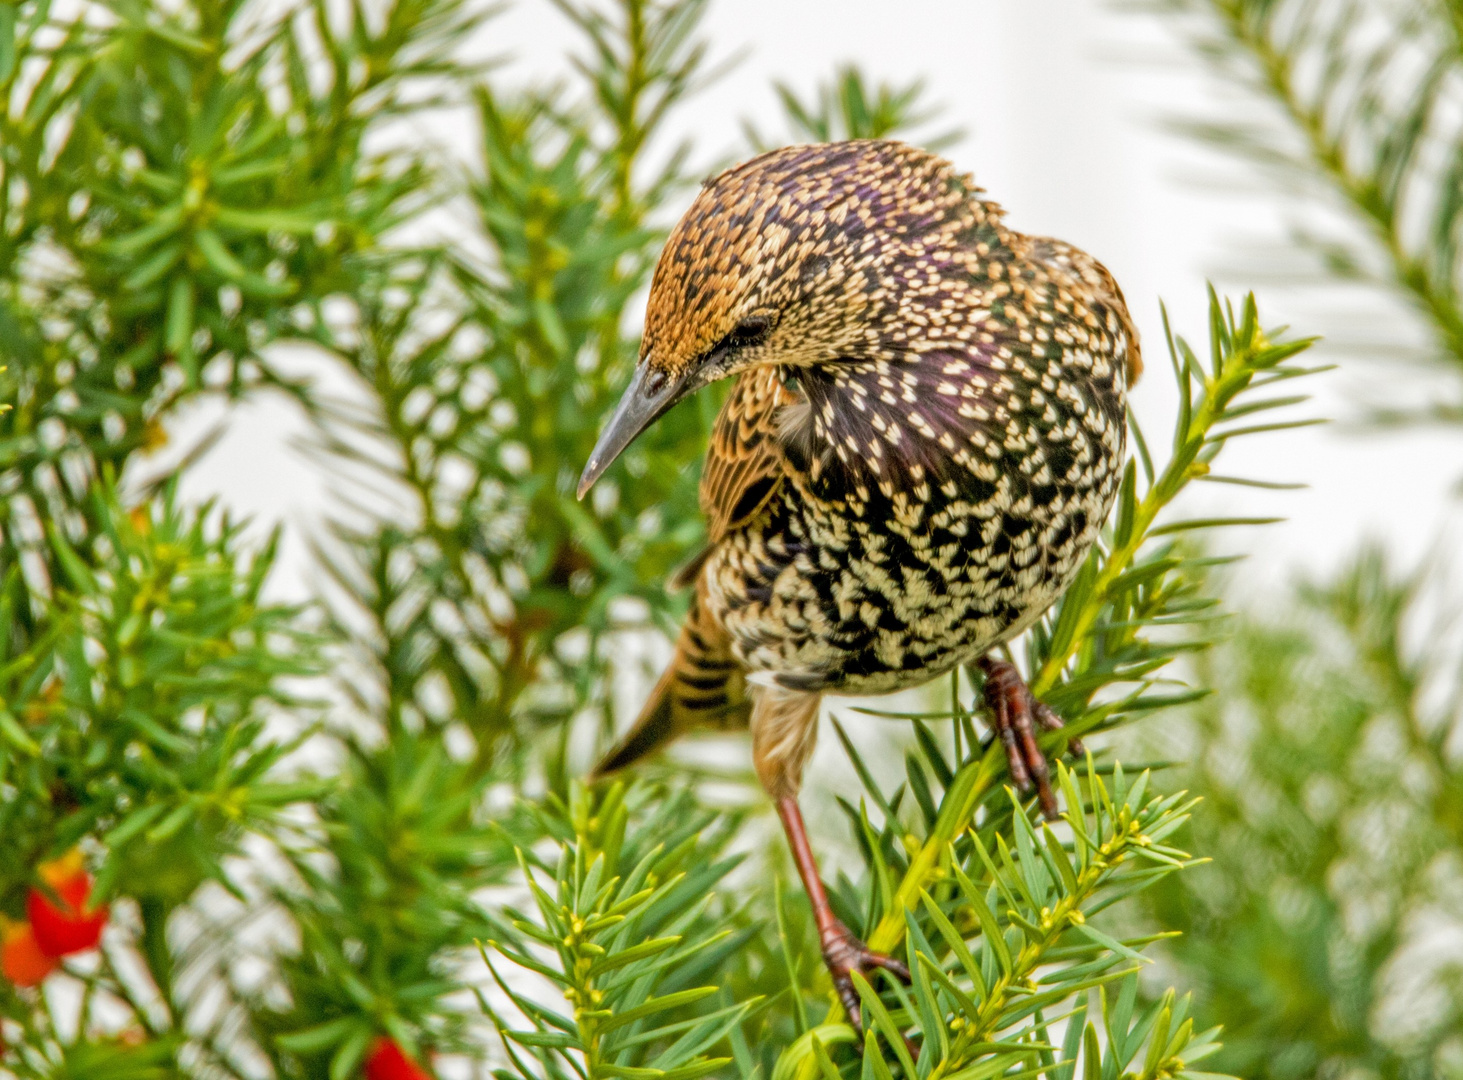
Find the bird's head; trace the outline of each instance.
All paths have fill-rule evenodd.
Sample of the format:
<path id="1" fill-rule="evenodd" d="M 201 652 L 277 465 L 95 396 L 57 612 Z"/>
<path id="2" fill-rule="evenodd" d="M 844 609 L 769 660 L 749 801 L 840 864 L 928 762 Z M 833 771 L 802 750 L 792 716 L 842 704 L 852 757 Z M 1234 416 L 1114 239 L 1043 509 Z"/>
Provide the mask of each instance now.
<path id="1" fill-rule="evenodd" d="M 668 239 L 652 281 L 639 360 L 631 380 L 588 461 L 578 488 L 581 497 L 636 437 L 680 400 L 708 384 L 759 365 L 799 367 L 861 356 L 878 337 L 876 311 L 884 305 L 888 281 L 883 271 L 903 240 L 948 220 L 951 209 L 967 203 L 968 190 L 945 160 L 895 141 L 862 140 L 786 148 L 765 154 L 709 180 Z"/>

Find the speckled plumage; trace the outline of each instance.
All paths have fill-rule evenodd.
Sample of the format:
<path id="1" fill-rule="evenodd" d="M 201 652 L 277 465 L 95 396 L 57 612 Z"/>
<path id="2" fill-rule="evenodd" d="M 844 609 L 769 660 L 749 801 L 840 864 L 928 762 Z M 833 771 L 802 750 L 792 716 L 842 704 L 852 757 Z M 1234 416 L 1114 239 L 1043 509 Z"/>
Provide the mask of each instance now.
<path id="1" fill-rule="evenodd" d="M 1100 263 L 1069 245 L 1006 229 L 1000 209 L 947 161 L 893 141 L 856 141 L 774 150 L 708 181 L 668 241 L 653 280 L 638 372 L 584 472 L 585 489 L 642 428 L 687 394 L 719 378 L 736 376 L 708 450 L 700 497 L 709 532 L 707 548 L 680 576 L 697 590 L 673 660 L 638 721 L 597 771 L 619 769 L 693 725 L 751 722 L 754 765 L 779 808 L 813 904 L 830 970 L 851 1014 L 858 1009 L 849 971 L 903 967 L 864 948 L 831 914 L 805 837 L 795 795 L 814 740 L 821 693 L 881 693 L 918 684 L 973 661 L 985 670 L 987 702 L 1019 787 L 1037 786 L 1048 814 L 1056 810 L 1032 721 L 1060 722 L 1030 696 L 1014 667 L 985 654 L 1031 625 L 1067 588 L 1097 537 L 1118 488 L 1124 454 L 1126 389 L 1141 370 L 1137 338 L 1118 287 Z"/>
<path id="2" fill-rule="evenodd" d="M 722 686 L 724 663 L 791 689 L 874 694 L 917 684 L 974 658 L 1026 628 L 1063 592 L 1089 549 L 1116 493 L 1124 451 L 1125 387 L 1140 369 L 1138 345 L 1121 293 L 1102 265 L 1066 243 L 1014 234 L 1002 224 L 1000 209 L 944 159 L 898 143 L 865 141 L 789 148 L 761 156 L 708 182 L 667 243 L 653 284 L 643 356 L 652 365 L 711 363 L 699 381 L 741 372 L 718 420 L 701 487 L 710 540 L 696 577 L 698 638 L 725 636 L 725 647 L 683 647 L 661 694 L 675 697 L 665 735 L 741 701 L 741 684 Z M 768 319 L 766 337 L 745 347 L 717 348 L 746 317 Z"/>

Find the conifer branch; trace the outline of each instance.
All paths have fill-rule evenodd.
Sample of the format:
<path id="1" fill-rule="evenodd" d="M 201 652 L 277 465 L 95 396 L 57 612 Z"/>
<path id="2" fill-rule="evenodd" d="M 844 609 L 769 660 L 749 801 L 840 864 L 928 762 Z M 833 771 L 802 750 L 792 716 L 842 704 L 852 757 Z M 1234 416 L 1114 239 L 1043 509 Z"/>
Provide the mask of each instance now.
<path id="1" fill-rule="evenodd" d="M 1456 197 L 1463 177 L 1463 130 L 1456 121 L 1463 50 L 1456 13 L 1447 3 L 1400 5 L 1380 0 L 1341 4 L 1256 0 L 1167 0 L 1154 6 L 1172 16 L 1219 77 L 1240 86 L 1268 110 L 1264 117 L 1233 119 L 1190 118 L 1179 123 L 1188 133 L 1245 157 L 1309 197 L 1320 193 L 1357 227 L 1350 234 L 1317 233 L 1304 226 L 1294 239 L 1314 256 L 1325 280 L 1364 282 L 1402 297 L 1427 326 L 1436 345 L 1434 357 L 1457 377 L 1463 370 L 1463 267 L 1458 246 L 1463 235 L 1463 201 Z M 1408 414 L 1376 407 L 1373 417 L 1395 423 L 1408 417 L 1428 422 L 1456 423 L 1456 400 Z"/>
<path id="2" fill-rule="evenodd" d="M 1295 402 L 1293 397 L 1235 406 L 1241 395 L 1308 372 L 1285 363 L 1310 345 L 1308 339 L 1275 344 L 1260 328 L 1254 297 L 1247 298 L 1238 316 L 1210 292 L 1210 365 L 1206 368 L 1182 338 L 1168 338 L 1172 369 L 1180 391 L 1171 459 L 1157 472 L 1135 428 L 1145 480 L 1138 480 L 1139 460 L 1129 461 L 1114 513 L 1114 524 L 1056 608 L 1033 631 L 1027 649 L 1032 689 L 1065 715 L 1069 729 L 1046 737 L 1047 745 L 1060 748 L 1071 735 L 1102 729 L 1165 703 L 1150 696 L 1157 672 L 1174 656 L 1201 643 L 1151 638 L 1146 629 L 1161 625 L 1196 626 L 1210 603 L 1194 603 L 1204 562 L 1184 555 L 1174 541 L 1161 538 L 1205 527 L 1261 523 L 1272 519 L 1189 520 L 1158 526 L 1159 515 L 1193 479 L 1208 474 L 1212 462 L 1232 438 L 1306 421 L 1236 428 L 1233 423 L 1247 407 L 1279 408 Z M 954 770 L 927 836 L 903 873 L 892 902 L 868 940 L 872 949 L 888 952 L 904 935 L 905 915 L 935 876 L 945 847 L 966 828 L 1006 767 L 998 742 L 982 752 L 965 717 L 970 755 Z M 1094 706 L 1092 701 L 1105 687 L 1135 681 L 1137 688 L 1114 700 Z"/>

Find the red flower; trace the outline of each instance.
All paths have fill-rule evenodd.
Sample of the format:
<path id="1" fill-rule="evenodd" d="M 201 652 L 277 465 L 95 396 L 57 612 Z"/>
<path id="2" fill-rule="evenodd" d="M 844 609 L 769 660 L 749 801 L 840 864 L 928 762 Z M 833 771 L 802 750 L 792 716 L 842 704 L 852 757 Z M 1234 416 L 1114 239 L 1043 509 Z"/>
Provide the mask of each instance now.
<path id="1" fill-rule="evenodd" d="M 32 887 L 27 898 L 27 911 L 37 944 L 46 956 L 57 958 L 94 948 L 98 943 L 109 914 L 105 906 L 93 911 L 87 907 L 93 881 L 83 868 L 81 852 L 74 850 L 60 859 L 40 866 L 37 873 L 55 894 L 59 904 L 37 888 Z"/>
<path id="2" fill-rule="evenodd" d="M 385 1036 L 378 1036 L 365 1063 L 365 1080 L 432 1080 L 431 1075 L 407 1055 L 393 1039 Z"/>
<path id="3" fill-rule="evenodd" d="M 39 984 L 57 966 L 55 959 L 42 951 L 30 924 L 24 922 L 16 923 L 0 920 L 0 973 L 17 987 L 33 986 Z"/>

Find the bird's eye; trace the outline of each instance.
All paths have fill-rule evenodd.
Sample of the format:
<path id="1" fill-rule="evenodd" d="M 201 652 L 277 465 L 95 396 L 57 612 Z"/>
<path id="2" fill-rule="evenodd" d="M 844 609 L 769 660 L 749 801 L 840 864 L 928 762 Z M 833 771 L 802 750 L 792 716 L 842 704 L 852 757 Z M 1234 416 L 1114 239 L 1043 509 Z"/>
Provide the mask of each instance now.
<path id="1" fill-rule="evenodd" d="M 727 362 L 735 350 L 759 345 L 768 337 L 773 325 L 773 318 L 763 315 L 754 315 L 742 319 L 711 348 L 703 356 L 705 362 L 710 362 L 714 359 L 720 362 Z"/>
<path id="2" fill-rule="evenodd" d="M 764 316 L 752 316 L 740 321 L 727 337 L 728 344 L 744 346 L 757 344 L 764 340 L 771 328 L 771 320 Z"/>

